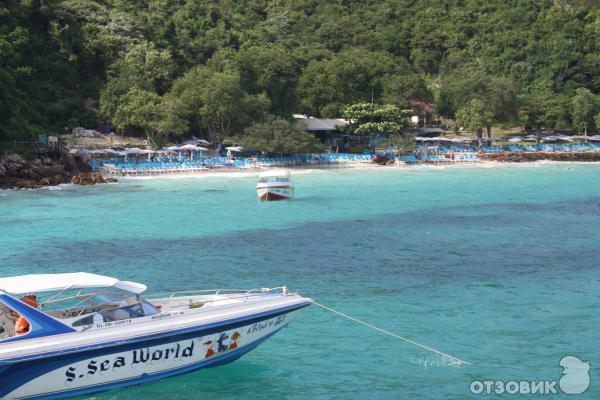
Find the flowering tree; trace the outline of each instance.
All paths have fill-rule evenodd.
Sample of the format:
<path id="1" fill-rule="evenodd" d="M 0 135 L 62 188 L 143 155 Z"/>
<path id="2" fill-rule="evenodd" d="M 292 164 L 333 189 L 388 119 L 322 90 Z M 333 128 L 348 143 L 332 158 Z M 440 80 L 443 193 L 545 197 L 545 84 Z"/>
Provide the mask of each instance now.
<path id="1" fill-rule="evenodd" d="M 395 105 L 389 104 L 382 105 L 371 103 L 358 103 L 347 107 L 344 111 L 344 117 L 350 121 L 350 128 L 353 133 L 360 135 L 368 135 L 383 134 L 387 135 L 394 134 L 398 134 L 402 128 L 408 126 L 411 110 L 405 110 L 401 109 Z"/>

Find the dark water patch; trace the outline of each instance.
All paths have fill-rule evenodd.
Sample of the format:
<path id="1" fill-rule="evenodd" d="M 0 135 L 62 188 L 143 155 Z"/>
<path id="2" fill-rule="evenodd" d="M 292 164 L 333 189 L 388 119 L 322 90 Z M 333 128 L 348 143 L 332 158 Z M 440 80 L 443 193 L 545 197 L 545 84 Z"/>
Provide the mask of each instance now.
<path id="1" fill-rule="evenodd" d="M 536 236 L 531 234 L 527 216 L 512 214 L 452 215 L 440 210 L 429 210 L 429 212 L 413 212 L 348 221 L 312 222 L 285 229 L 256 229 L 221 235 L 168 239 L 153 238 L 73 241 L 51 240 L 27 254 L 5 254 L 0 257 L 1 275 L 8 275 L 11 266 L 20 266 L 40 272 L 47 270 L 58 271 L 81 270 L 119 275 L 129 279 L 160 280 L 160 286 L 169 287 L 168 280 L 181 281 L 180 274 L 185 271 L 188 289 L 211 283 L 218 286 L 270 281 L 274 284 L 286 283 L 307 286 L 344 288 L 349 279 L 355 285 L 363 280 L 366 290 L 398 291 L 445 283 L 484 280 L 501 277 L 528 276 L 567 269 L 593 268 L 597 252 L 592 240 L 566 234 L 560 247 L 549 242 L 546 233 L 554 228 L 548 224 Z M 365 275 L 379 275 L 380 279 L 364 279 Z"/>

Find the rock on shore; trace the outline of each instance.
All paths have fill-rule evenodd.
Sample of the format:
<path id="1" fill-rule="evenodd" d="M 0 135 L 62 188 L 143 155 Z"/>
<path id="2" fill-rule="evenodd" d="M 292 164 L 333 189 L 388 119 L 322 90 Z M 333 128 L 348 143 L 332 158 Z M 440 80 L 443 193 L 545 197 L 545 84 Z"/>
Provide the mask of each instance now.
<path id="1" fill-rule="evenodd" d="M 19 189 L 26 188 L 31 189 L 57 185 L 69 182 L 82 185 L 104 183 L 107 181 L 97 172 L 93 173 L 85 161 L 78 157 L 71 155 L 66 155 L 60 160 L 56 161 L 46 158 L 30 163 L 26 161 L 17 154 L 0 155 L 0 189 Z"/>

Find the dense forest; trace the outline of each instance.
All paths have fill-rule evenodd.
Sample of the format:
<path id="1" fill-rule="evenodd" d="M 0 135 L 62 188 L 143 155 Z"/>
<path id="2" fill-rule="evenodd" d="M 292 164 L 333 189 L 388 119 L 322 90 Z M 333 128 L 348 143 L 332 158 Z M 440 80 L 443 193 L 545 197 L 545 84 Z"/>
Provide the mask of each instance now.
<path id="1" fill-rule="evenodd" d="M 236 136 L 244 131 L 259 132 L 269 120 L 281 125 L 293 112 L 325 117 L 341 117 L 349 104 L 376 103 L 426 109 L 448 118 L 458 118 L 466 125 L 477 123 L 525 127 L 529 129 L 575 127 L 581 130 L 594 130 L 600 107 L 600 8 L 597 1 L 537 0 L 278 0 L 205 1 L 201 0 L 5 0 L 0 3 L 0 141 L 20 139 L 41 132 L 65 132 L 65 128 L 105 123 L 156 139 L 166 133 L 186 133 L 208 138 Z"/>

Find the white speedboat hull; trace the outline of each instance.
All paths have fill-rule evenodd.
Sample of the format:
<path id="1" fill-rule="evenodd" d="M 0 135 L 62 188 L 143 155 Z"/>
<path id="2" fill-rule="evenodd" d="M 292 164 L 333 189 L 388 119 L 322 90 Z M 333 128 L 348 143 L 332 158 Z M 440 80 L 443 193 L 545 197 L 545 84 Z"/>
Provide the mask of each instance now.
<path id="1" fill-rule="evenodd" d="M 257 187 L 258 198 L 262 201 L 270 201 L 290 199 L 293 197 L 293 186 L 273 186 L 271 187 Z"/>
<path id="2" fill-rule="evenodd" d="M 255 316 L 239 322 L 230 321 L 211 327 L 205 326 L 179 331 L 173 331 L 168 335 L 161 337 L 150 337 L 124 344 L 114 343 L 80 351 L 66 351 L 21 361 L 0 361 L 0 399 L 42 398 L 47 399 L 90 393 L 120 387 L 143 383 L 208 367 L 224 364 L 233 361 L 256 347 L 290 322 L 293 318 L 296 310 L 309 303 L 259 316 Z"/>

